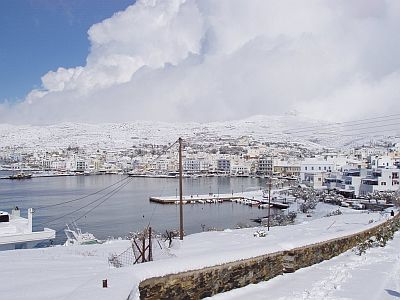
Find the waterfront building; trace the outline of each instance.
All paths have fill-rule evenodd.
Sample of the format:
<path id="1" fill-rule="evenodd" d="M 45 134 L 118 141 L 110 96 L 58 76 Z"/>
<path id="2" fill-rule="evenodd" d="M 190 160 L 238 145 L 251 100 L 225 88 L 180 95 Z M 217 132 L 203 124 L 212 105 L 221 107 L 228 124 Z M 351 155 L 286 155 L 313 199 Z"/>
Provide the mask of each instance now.
<path id="1" fill-rule="evenodd" d="M 222 159 L 217 159 L 217 169 L 219 172 L 223 172 L 228 173 L 230 172 L 230 161 L 229 159 L 225 159 L 221 158 Z"/>
<path id="2" fill-rule="evenodd" d="M 273 172 L 273 160 L 271 157 L 263 155 L 258 160 L 257 165 L 257 169 L 256 171 L 257 175 L 272 176 Z"/>

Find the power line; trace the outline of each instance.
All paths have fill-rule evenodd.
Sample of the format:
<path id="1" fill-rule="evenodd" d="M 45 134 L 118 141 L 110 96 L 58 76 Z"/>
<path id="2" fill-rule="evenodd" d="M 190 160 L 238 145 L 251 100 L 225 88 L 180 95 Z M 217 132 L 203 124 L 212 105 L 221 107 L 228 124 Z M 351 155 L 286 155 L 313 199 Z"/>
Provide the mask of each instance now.
<path id="1" fill-rule="evenodd" d="M 37 207 L 36 209 L 40 209 L 58 206 L 70 203 L 81 200 L 100 193 L 128 179 L 129 177 L 130 176 L 126 176 L 126 177 L 104 188 L 94 192 L 81 197 L 70 200 L 64 201 L 54 204 L 46 205 Z M 143 169 L 144 169 L 149 165 L 154 162 L 158 160 L 164 153 L 160 153 L 157 157 L 153 159 L 144 166 Z M 172 144 L 166 149 L 163 151 L 165 152 L 172 148 L 177 142 L 177 141 Z"/>
<path id="2" fill-rule="evenodd" d="M 65 204 L 66 204 L 81 200 L 97 194 L 108 189 L 113 186 L 122 182 L 128 179 L 130 177 L 128 176 L 124 178 L 104 188 L 94 192 L 81 197 L 70 200 L 65 201 L 54 204 L 53 204 L 42 206 L 37 207 L 36 209 L 40 209 L 58 206 Z"/>
<path id="3" fill-rule="evenodd" d="M 293 134 L 293 137 L 301 138 L 305 138 L 316 134 L 325 135 L 333 135 L 350 136 L 362 134 L 364 133 L 360 133 L 356 132 L 353 134 L 343 134 L 337 130 L 340 130 L 338 129 L 333 129 L 330 131 L 324 131 L 326 132 L 316 130 L 312 131 L 309 131 L 311 132 L 307 134 L 297 135 Z M 369 129 L 386 127 L 400 125 L 400 123 L 390 123 L 392 124 L 387 124 L 372 126 L 358 128 L 348 129 L 344 130 L 347 132 L 353 132 L 355 131 Z M 378 132 L 386 131 L 389 129 L 384 129 L 386 130 L 379 130 L 375 132 Z M 394 130 L 396 129 L 391 129 Z"/>
<path id="4" fill-rule="evenodd" d="M 340 125 L 349 124 L 345 126 L 351 126 L 353 122 L 354 123 L 358 123 L 360 122 L 373 120 L 377 120 L 390 117 L 400 116 L 400 113 L 396 114 L 394 114 L 381 116 L 377 117 L 361 119 L 351 121 L 339 122 L 335 122 L 327 124 L 311 125 L 312 126 L 299 127 L 285 130 L 284 133 L 294 133 L 302 131 L 304 129 L 311 129 L 325 127 L 329 127 L 333 125 Z M 384 120 L 380 121 L 374 121 L 377 122 L 383 122 Z"/>
<path id="5" fill-rule="evenodd" d="M 121 186 L 125 186 L 123 185 L 127 183 L 124 183 L 122 184 L 101 197 L 94 200 L 85 205 L 78 208 L 72 211 L 61 216 L 56 218 L 49 221 L 38 224 L 39 225 L 46 225 L 70 215 L 71 215 L 79 211 L 104 198 L 110 195 L 114 195 L 114 191 L 118 190 Z M 128 180 L 128 183 L 133 179 L 131 178 L 129 182 Z"/>
<path id="6" fill-rule="evenodd" d="M 130 180 L 131 181 L 126 182 L 114 190 L 112 194 L 111 194 L 99 203 L 97 204 L 92 208 L 86 212 L 86 213 L 75 219 L 74 218 L 74 222 L 76 222 L 85 217 L 95 209 L 98 207 L 110 198 L 121 190 L 132 181 L 132 177 Z"/>
<path id="7" fill-rule="evenodd" d="M 122 182 L 129 178 L 129 176 L 105 188 L 85 196 L 75 199 L 66 201 L 52 205 L 46 207 L 61 205 L 67 203 L 84 199 L 92 195 L 98 194 L 98 193 L 107 189 L 117 184 L 121 184 L 106 194 L 74 210 L 52 220 L 38 224 L 39 225 L 44 225 L 52 223 L 65 217 L 73 214 L 101 200 L 103 200 L 97 204 L 87 212 L 74 221 L 76 221 L 82 218 L 102 204 L 114 195 L 133 180 L 131 177 L 127 182 Z M 159 159 L 163 154 L 162 152 L 155 158 L 146 164 L 144 168 L 148 165 Z M 172 148 L 178 141 L 178 140 L 172 144 L 168 147 L 163 152 L 165 152 Z"/>
<path id="8" fill-rule="evenodd" d="M 364 122 L 360 122 L 348 124 L 334 123 L 317 126 L 313 127 L 316 129 L 324 129 L 323 127 L 330 127 L 340 126 L 345 128 L 348 127 L 359 126 L 369 124 L 375 124 L 379 123 L 392 121 L 396 121 L 400 120 L 400 118 L 391 118 L 387 119 L 374 121 Z M 312 129 L 302 129 L 304 130 L 300 130 L 287 132 L 284 133 L 289 133 L 291 134 L 310 131 L 314 130 Z"/>

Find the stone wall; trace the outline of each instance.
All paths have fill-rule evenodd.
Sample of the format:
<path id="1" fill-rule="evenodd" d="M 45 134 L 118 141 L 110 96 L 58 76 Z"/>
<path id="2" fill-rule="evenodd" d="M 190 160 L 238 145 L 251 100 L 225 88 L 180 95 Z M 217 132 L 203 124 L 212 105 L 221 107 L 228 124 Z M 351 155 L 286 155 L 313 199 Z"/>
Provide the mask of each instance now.
<path id="1" fill-rule="evenodd" d="M 285 251 L 263 255 L 253 258 L 228 263 L 221 265 L 175 274 L 147 279 L 141 282 L 139 286 L 140 296 L 141 299 L 199 299 L 237 288 L 243 287 L 249 284 L 268 280 L 276 276 L 285 272 L 293 272 L 298 269 L 309 266 L 327 260 L 344 252 L 354 247 L 361 242 L 376 234 L 379 229 L 385 226 L 392 226 L 394 220 L 398 220 L 400 216 L 399 213 L 396 217 L 384 223 L 367 230 L 355 234 Z"/>
<path id="2" fill-rule="evenodd" d="M 236 288 L 245 286 L 249 284 L 264 281 L 283 273 L 282 264 L 283 252 L 259 256 L 255 258 L 232 262 L 217 266 L 209 267 L 199 270 L 185 272 L 177 274 L 173 274 L 161 277 L 151 278 L 141 282 L 139 287 L 141 299 L 199 299 Z"/>

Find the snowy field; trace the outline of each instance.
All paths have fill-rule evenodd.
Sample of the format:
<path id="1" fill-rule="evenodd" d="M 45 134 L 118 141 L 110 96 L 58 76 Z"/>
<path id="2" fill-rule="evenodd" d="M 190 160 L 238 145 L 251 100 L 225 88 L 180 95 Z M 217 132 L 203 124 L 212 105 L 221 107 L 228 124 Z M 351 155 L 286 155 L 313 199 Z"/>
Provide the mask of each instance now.
<path id="1" fill-rule="evenodd" d="M 156 261 L 118 269 L 109 267 L 107 259 L 111 253 L 121 253 L 129 247 L 129 241 L 115 240 L 102 245 L 74 246 L 70 247 L 58 246 L 53 248 L 9 251 L 0 252 L 0 295 L 5 299 L 126 299 L 130 294 L 132 299 L 138 299 L 138 283 L 146 278 L 200 268 L 288 249 L 354 233 L 377 225 L 390 216 L 379 213 L 370 213 L 342 208 L 343 215 L 323 217 L 326 213 L 335 211 L 338 207 L 320 203 L 312 217 L 301 219 L 297 225 L 281 227 L 272 227 L 266 237 L 253 237 L 254 232 L 260 228 L 251 228 L 236 230 L 227 230 L 219 232 L 205 232 L 186 236 L 183 242 L 175 241 L 172 248 L 161 250 L 159 246 L 154 246 Z M 251 298 L 256 297 L 261 290 L 259 297 L 265 296 L 264 288 L 270 291 L 276 287 L 276 297 L 307 299 L 333 299 L 330 295 L 332 289 L 335 296 L 353 299 L 351 294 L 346 295 L 346 279 L 351 277 L 358 288 L 366 280 L 370 280 L 373 275 L 362 272 L 363 268 L 375 267 L 382 271 L 386 269 L 389 273 L 386 277 L 392 276 L 390 267 L 396 267 L 385 253 L 391 251 L 396 244 L 391 245 L 387 248 L 369 251 L 367 256 L 359 257 L 349 252 L 333 260 L 290 274 L 286 274 L 269 282 L 236 291 L 231 294 L 222 295 L 222 299 L 243 298 L 242 293 L 248 293 Z M 306 272 L 311 272 L 304 284 L 297 277 Z M 108 279 L 109 288 L 102 288 L 102 279 Z M 312 298 L 316 292 L 321 293 L 325 291 L 327 296 Z M 395 292 L 400 290 L 395 286 L 387 287 Z M 353 291 L 350 282 L 347 291 Z M 393 243 L 400 243 L 400 236 Z M 379 261 L 384 255 L 388 260 Z M 368 258 L 369 264 L 362 264 Z"/>

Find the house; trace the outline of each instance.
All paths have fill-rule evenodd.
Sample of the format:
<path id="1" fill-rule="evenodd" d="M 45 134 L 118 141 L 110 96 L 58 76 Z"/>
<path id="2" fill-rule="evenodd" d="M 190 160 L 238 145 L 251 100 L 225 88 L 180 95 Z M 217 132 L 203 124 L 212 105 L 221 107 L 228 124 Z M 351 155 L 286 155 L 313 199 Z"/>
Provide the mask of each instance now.
<path id="1" fill-rule="evenodd" d="M 367 176 L 361 179 L 360 190 L 360 196 L 364 196 L 370 193 L 377 191 L 398 191 L 400 186 L 399 181 L 400 169 L 394 168 L 383 168 L 381 169 L 374 169 L 368 170 Z"/>
<path id="2" fill-rule="evenodd" d="M 310 158 L 305 160 L 300 163 L 300 177 L 301 181 L 307 180 L 305 179 L 307 178 L 305 177 L 310 178 L 309 174 L 325 174 L 333 172 L 335 169 L 335 165 L 333 162 L 329 162 L 325 160 L 322 160 L 314 158 Z M 305 175 L 308 174 L 308 177 Z M 327 176 L 322 176 L 325 177 Z"/>
<path id="3" fill-rule="evenodd" d="M 273 168 L 273 173 L 279 176 L 298 177 L 300 177 L 300 172 L 301 168 L 300 167 L 300 163 L 290 163 L 287 161 L 274 161 Z"/>
<path id="4" fill-rule="evenodd" d="M 390 168 L 394 166 L 394 162 L 395 162 L 393 158 L 389 156 L 380 156 L 376 155 L 370 157 L 370 168 L 374 169 L 381 168 Z"/>

